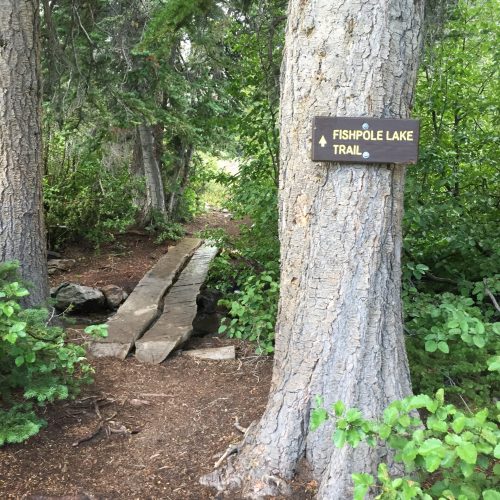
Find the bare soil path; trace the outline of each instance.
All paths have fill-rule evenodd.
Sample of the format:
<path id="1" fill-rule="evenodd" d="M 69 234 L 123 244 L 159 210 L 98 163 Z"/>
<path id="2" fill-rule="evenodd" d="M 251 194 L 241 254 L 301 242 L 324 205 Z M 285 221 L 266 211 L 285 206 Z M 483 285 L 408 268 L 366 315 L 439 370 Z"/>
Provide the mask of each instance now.
<path id="1" fill-rule="evenodd" d="M 215 493 L 197 482 L 200 476 L 213 470 L 214 464 L 231 443 L 239 442 L 242 435 L 234 424 L 245 427 L 260 417 L 266 404 L 272 369 L 272 359 L 255 356 L 252 345 L 213 335 L 191 339 L 187 348 L 235 345 L 238 359 L 232 361 L 200 361 L 178 353 L 159 365 L 144 365 L 131 358 L 121 361 L 107 358 L 94 360 L 95 383 L 85 388 L 75 401 L 60 402 L 48 409 L 45 415 L 48 424 L 38 435 L 22 445 L 11 445 L 0 448 L 0 499 L 46 498 L 87 499 L 200 499 L 216 498 Z M 149 268 L 166 250 L 166 245 L 158 246 L 146 235 L 130 234 L 118 239 L 115 244 L 104 247 L 98 255 L 90 251 L 74 248 L 65 252 L 64 257 L 77 259 L 74 270 L 52 277 L 54 285 L 66 280 L 92 286 L 115 284 L 131 290 Z M 206 227 L 232 224 L 224 214 L 217 213 L 198 220 L 187 229 L 192 233 Z M 314 484 L 299 478 L 295 485 L 294 498 L 311 498 Z M 77 339 L 80 333 L 75 329 L 73 333 Z"/>

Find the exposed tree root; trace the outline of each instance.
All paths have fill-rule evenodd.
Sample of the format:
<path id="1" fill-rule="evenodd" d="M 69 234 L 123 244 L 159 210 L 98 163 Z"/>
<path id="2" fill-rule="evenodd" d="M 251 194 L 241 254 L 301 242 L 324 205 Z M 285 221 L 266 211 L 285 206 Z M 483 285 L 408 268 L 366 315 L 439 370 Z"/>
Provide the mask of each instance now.
<path id="1" fill-rule="evenodd" d="M 286 480 L 282 479 L 266 462 L 265 446 L 255 444 L 257 426 L 254 421 L 247 429 L 241 442 L 228 448 L 216 465 L 219 466 L 227 457 L 227 463 L 225 467 L 216 470 L 200 478 L 200 483 L 206 486 L 214 488 L 219 492 L 231 492 L 238 491 L 244 498 L 257 499 L 281 495 L 287 496 L 291 495 L 291 489 Z"/>

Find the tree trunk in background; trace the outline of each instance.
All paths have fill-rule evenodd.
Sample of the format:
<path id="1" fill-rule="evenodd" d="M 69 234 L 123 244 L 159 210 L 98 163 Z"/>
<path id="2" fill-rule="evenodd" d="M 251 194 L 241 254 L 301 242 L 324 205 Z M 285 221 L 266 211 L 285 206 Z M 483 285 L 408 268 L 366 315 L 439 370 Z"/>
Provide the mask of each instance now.
<path id="1" fill-rule="evenodd" d="M 19 260 L 23 279 L 31 283 L 31 294 L 28 300 L 30 305 L 43 303 L 48 297 L 45 227 L 43 221 L 42 190 L 42 152 L 40 119 L 41 105 L 41 87 L 39 77 L 39 4 L 37 0 L 0 0 L 0 262 Z"/>
<path id="2" fill-rule="evenodd" d="M 148 217 L 150 218 L 153 213 L 157 213 L 165 215 L 167 214 L 165 201 L 165 197 L 162 178 L 160 168 L 160 164 L 157 157 L 154 131 L 152 125 L 141 124 L 138 128 L 139 136 L 141 147 L 141 154 L 146 188 L 147 206 Z"/>
<path id="3" fill-rule="evenodd" d="M 135 131 L 133 149 L 131 160 L 129 164 L 129 169 L 130 175 L 137 178 L 141 182 L 141 186 L 145 189 L 140 190 L 135 197 L 134 202 L 139 209 L 138 216 L 137 214 L 136 222 L 139 227 L 144 227 L 147 223 L 148 216 L 147 211 L 147 196 L 145 188 L 144 171 L 142 159 L 142 150 L 139 132 L 136 128 Z M 144 183 L 142 183 L 143 179 Z"/>
<path id="4" fill-rule="evenodd" d="M 410 112 L 417 71 L 423 13 L 423 0 L 367 0 L 363 2 L 336 0 L 290 0 L 282 77 L 280 187 L 281 294 L 276 331 L 275 363 L 269 402 L 260 422 L 250 434 L 239 455 L 221 474 L 214 474 L 203 481 L 224 490 L 241 488 L 245 496 L 255 498 L 289 492 L 286 482 L 293 477 L 299 460 L 305 456 L 320 484 L 318 498 L 344 500 L 352 497 L 351 473 L 356 472 L 375 473 L 379 461 L 390 460 L 385 449 L 371 449 L 366 446 L 334 448 L 331 438 L 332 427 L 327 425 L 314 432 L 308 430 L 314 395 L 323 395 L 327 406 L 340 399 L 349 407 L 358 407 L 367 418 L 377 418 L 391 401 L 407 396 L 411 391 L 402 327 L 401 280 L 401 256 L 404 174 L 404 166 L 313 163 L 310 158 L 313 117 L 317 115 L 407 118 Z"/>
<path id="5" fill-rule="evenodd" d="M 193 152 L 193 147 L 190 143 L 186 145 L 180 137 L 176 137 L 173 142 L 175 154 L 174 170 L 171 176 L 171 182 L 170 182 L 172 191 L 168 197 L 168 210 L 169 216 L 173 216 L 179 207 L 179 203 L 182 197 L 188 183 L 191 163 Z"/>

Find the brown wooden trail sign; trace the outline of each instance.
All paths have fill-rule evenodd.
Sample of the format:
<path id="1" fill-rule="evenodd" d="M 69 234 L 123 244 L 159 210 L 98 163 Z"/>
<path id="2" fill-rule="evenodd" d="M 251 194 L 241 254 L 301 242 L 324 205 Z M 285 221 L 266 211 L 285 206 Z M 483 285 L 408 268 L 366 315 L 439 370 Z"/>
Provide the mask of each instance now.
<path id="1" fill-rule="evenodd" d="M 413 164 L 417 162 L 418 156 L 419 130 L 419 120 L 398 119 L 356 118 L 351 117 L 347 118 L 321 116 L 313 118 L 312 161 L 363 163 L 382 163 Z"/>

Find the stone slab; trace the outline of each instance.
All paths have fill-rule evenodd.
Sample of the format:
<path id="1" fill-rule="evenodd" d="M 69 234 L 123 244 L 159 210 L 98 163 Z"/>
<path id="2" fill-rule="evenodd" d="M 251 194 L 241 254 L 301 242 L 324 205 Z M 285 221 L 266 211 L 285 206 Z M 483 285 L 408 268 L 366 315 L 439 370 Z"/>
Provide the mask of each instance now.
<path id="1" fill-rule="evenodd" d="M 182 353 L 191 357 L 207 360 L 235 360 L 235 346 L 224 346 L 226 347 L 211 348 L 207 348 L 192 350 L 185 351 Z"/>
<path id="2" fill-rule="evenodd" d="M 136 344 L 136 358 L 142 362 L 151 363 L 160 363 L 176 348 L 188 339 L 192 333 L 192 324 L 197 312 L 196 298 L 206 278 L 211 260 L 216 256 L 218 249 L 207 245 L 203 245 L 195 251 L 191 259 L 165 297 L 163 311 L 159 318 Z"/>
<path id="3" fill-rule="evenodd" d="M 117 357 L 124 360 L 137 339 L 144 333 L 160 314 L 160 306 L 166 292 L 173 284 L 179 273 L 196 250 L 201 244 L 203 240 L 192 238 L 184 238 L 176 246 L 169 248 L 168 253 L 161 257 L 149 272 L 143 278 L 117 312 L 108 322 L 108 336 L 92 343 L 89 350 L 94 357 Z"/>

